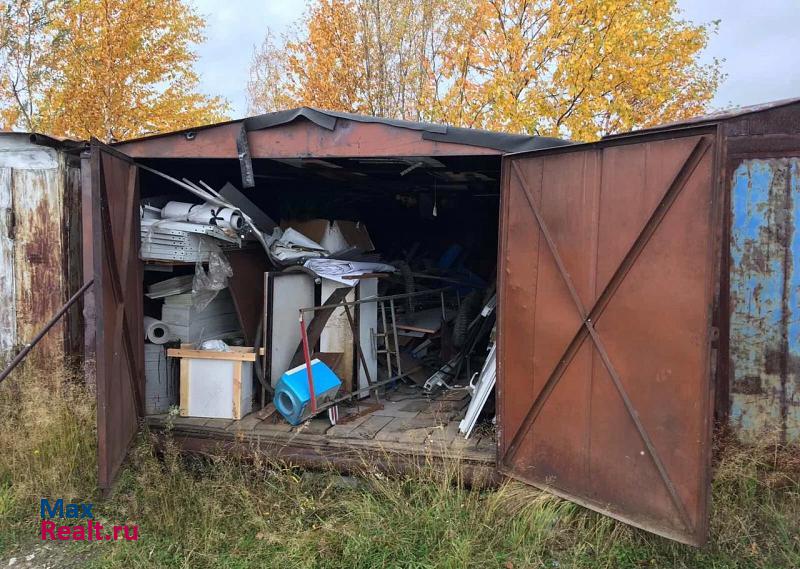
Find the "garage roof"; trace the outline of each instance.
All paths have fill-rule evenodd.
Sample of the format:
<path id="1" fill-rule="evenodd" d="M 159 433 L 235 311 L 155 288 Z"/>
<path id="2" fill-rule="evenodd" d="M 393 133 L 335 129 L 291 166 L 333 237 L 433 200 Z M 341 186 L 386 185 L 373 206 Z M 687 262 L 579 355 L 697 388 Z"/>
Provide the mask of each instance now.
<path id="1" fill-rule="evenodd" d="M 241 125 L 245 132 L 252 133 L 296 124 L 302 121 L 306 121 L 326 131 L 334 132 L 346 125 L 376 125 L 420 133 L 422 140 L 437 143 L 471 146 L 503 153 L 542 149 L 568 144 L 570 142 L 556 138 L 507 133 L 475 129 L 453 127 L 448 125 L 410 121 L 323 110 L 307 107 L 298 108 L 273 112 L 237 120 L 229 121 L 137 138 L 118 143 L 118 145 L 132 148 L 143 143 L 152 143 L 159 139 L 181 135 L 189 135 L 215 129 L 229 130 L 232 126 Z M 260 154 L 254 151 L 254 155 Z"/>

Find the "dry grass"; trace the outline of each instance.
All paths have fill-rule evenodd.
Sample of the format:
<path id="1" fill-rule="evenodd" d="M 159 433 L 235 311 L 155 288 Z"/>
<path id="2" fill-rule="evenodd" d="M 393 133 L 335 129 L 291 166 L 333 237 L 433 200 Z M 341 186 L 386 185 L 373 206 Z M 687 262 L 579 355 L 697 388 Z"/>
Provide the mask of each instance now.
<path id="1" fill-rule="evenodd" d="M 414 475 L 386 476 L 365 465 L 363 476 L 344 478 L 333 472 L 309 473 L 255 456 L 245 461 L 219 457 L 183 458 L 168 439 L 157 453 L 152 434 L 142 434 L 113 495 L 102 501 L 95 495 L 94 410 L 86 391 L 65 380 L 70 373 L 40 373 L 31 365 L 0 387 L 0 553 L 8 555 L 35 542 L 39 496 L 94 500 L 96 512 L 115 523 L 139 523 L 141 540 L 66 548 L 74 557 L 99 567 L 408 567 L 575 567 L 598 568 L 683 567 L 800 567 L 800 473 L 797 449 L 743 447 L 728 441 L 716 468 L 711 544 L 702 550 L 686 547 L 649 535 L 514 482 L 490 491 L 465 487 L 455 462 L 434 468 L 423 464 Z"/>

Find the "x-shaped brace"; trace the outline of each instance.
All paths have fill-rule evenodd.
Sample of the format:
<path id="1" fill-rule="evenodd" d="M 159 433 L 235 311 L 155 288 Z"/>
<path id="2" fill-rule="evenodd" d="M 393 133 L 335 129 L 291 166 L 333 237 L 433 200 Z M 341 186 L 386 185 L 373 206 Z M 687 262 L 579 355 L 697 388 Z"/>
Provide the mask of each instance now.
<path id="1" fill-rule="evenodd" d="M 514 173 L 538 224 L 559 272 L 569 292 L 582 323 L 553 370 L 510 443 L 503 461 L 509 468 L 525 436 L 530 430 L 555 387 L 581 346 L 586 337 L 590 337 L 600 357 L 662 480 L 668 491 L 672 501 L 687 529 L 693 530 L 693 523 L 650 437 L 645 428 L 595 327 L 595 323 L 602 314 L 614 294 L 679 195 L 711 144 L 711 137 L 701 136 L 669 186 L 666 192 L 604 289 L 590 309 L 586 310 L 559 253 L 551 234 L 517 161 L 512 161 Z"/>

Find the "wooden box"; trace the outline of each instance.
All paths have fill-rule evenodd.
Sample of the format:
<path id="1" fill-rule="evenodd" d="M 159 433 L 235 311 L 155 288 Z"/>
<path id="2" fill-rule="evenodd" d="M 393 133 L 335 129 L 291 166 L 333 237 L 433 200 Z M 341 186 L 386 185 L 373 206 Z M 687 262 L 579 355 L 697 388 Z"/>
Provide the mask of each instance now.
<path id="1" fill-rule="evenodd" d="M 197 350 L 182 346 L 168 350 L 167 356 L 180 358 L 180 416 L 221 418 L 238 420 L 252 411 L 253 387 L 253 369 L 256 359 L 255 349 L 251 347 L 231 347 L 229 352 Z"/>

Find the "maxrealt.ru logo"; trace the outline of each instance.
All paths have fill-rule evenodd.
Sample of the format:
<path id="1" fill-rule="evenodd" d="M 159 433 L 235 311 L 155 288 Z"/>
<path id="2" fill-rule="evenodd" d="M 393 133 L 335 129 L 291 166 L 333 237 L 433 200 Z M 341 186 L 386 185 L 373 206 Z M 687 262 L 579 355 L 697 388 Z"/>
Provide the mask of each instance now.
<path id="1" fill-rule="evenodd" d="M 93 503 L 65 503 L 63 499 L 58 499 L 51 503 L 46 497 L 40 500 L 41 540 L 72 541 L 108 541 L 122 539 L 133 541 L 138 541 L 138 525 L 115 525 L 110 528 L 111 532 L 104 532 L 104 526 L 94 520 Z M 57 523 L 54 519 L 65 521 Z"/>

